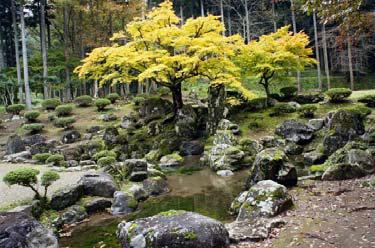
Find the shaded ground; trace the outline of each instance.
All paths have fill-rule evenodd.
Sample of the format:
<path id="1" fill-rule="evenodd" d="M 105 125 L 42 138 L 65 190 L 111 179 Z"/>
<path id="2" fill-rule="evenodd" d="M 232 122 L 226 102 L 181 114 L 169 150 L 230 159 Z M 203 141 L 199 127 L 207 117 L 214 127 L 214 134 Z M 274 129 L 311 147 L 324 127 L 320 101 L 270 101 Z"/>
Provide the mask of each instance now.
<path id="1" fill-rule="evenodd" d="M 375 187 L 363 187 L 364 182 L 375 181 L 375 176 L 371 176 L 363 179 L 334 182 L 308 181 L 301 183 L 301 187 L 290 190 L 296 206 L 281 217 L 287 222 L 286 226 L 280 230 L 275 230 L 272 235 L 279 237 L 259 243 L 244 243 L 240 245 L 233 246 L 233 248 L 263 247 L 284 248 L 303 248 L 311 247 L 316 248 L 320 247 L 329 248 L 366 248 L 375 247 Z"/>
<path id="2" fill-rule="evenodd" d="M 50 168 L 46 166 L 34 166 L 27 164 L 8 164 L 0 163 L 0 210 L 5 208 L 11 207 L 11 205 L 15 205 L 26 202 L 31 199 L 32 199 L 34 195 L 32 191 L 28 188 L 16 185 L 10 187 L 4 183 L 2 179 L 5 175 L 7 173 L 17 168 L 26 167 L 30 167 L 38 169 L 42 173 Z M 49 189 L 49 195 L 50 195 L 57 190 L 62 188 L 68 185 L 73 184 L 79 180 L 79 178 L 86 172 L 59 172 L 60 179 L 51 185 Z"/>

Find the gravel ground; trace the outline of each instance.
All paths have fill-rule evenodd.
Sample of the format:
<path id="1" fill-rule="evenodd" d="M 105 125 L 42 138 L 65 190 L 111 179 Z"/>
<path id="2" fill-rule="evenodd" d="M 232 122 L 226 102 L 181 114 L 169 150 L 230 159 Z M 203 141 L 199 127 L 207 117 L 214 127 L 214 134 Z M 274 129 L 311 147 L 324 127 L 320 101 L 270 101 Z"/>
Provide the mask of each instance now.
<path id="1" fill-rule="evenodd" d="M 0 163 L 0 208 L 8 206 L 11 204 L 13 204 L 31 199 L 33 196 L 33 192 L 28 188 L 16 185 L 10 187 L 4 183 L 2 179 L 5 175 L 7 173 L 17 168 L 27 167 L 31 167 L 37 169 L 42 173 L 48 170 L 48 167 L 44 166 L 38 166 L 27 164 L 8 164 Z M 59 172 L 61 178 L 50 186 L 49 191 L 49 195 L 50 195 L 57 190 L 66 186 L 72 184 L 76 183 L 79 179 L 85 172 Z"/>

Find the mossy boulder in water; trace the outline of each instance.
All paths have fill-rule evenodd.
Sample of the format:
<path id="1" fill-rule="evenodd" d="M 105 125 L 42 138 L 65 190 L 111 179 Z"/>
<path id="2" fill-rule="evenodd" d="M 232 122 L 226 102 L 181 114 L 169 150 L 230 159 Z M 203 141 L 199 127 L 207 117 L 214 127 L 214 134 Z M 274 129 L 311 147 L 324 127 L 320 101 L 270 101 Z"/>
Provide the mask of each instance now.
<path id="1" fill-rule="evenodd" d="M 166 155 L 161 158 L 159 164 L 160 168 L 163 169 L 167 169 L 174 168 L 180 166 L 183 161 L 183 159 L 179 154 L 175 153 L 167 155 Z"/>
<path id="2" fill-rule="evenodd" d="M 218 144 L 212 148 L 208 157 L 210 167 L 215 171 L 222 170 L 230 170 L 232 171 L 237 170 L 242 168 L 243 166 L 242 162 L 245 156 L 245 153 L 237 147 L 236 146 L 232 146 L 225 144 Z"/>
<path id="3" fill-rule="evenodd" d="M 273 217 L 282 212 L 286 210 L 293 205 L 292 198 L 288 193 L 286 187 L 275 182 L 271 180 L 264 180 L 266 181 L 261 181 L 251 187 L 246 195 L 246 198 L 239 209 L 239 213 L 237 217 L 237 221 L 241 221 L 261 217 Z"/>
<path id="4" fill-rule="evenodd" d="M 119 225 L 117 235 L 123 248 L 142 248 L 146 247 L 161 248 L 167 247 L 170 248 L 225 248 L 229 247 L 229 235 L 223 224 L 213 219 L 191 212 L 179 211 L 171 210 L 154 216 L 129 222 L 123 222 Z"/>

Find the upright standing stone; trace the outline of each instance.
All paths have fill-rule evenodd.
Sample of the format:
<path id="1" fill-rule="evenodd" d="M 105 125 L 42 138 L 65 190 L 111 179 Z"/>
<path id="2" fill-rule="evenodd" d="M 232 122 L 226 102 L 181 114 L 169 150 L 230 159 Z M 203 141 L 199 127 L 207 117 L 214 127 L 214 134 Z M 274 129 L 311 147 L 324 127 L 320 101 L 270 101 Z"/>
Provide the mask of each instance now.
<path id="1" fill-rule="evenodd" d="M 226 94 L 224 85 L 217 85 L 215 86 L 210 86 L 208 90 L 208 114 L 207 129 L 210 135 L 211 135 L 215 134 L 220 120 L 224 118 L 225 106 L 224 102 L 226 97 Z"/>

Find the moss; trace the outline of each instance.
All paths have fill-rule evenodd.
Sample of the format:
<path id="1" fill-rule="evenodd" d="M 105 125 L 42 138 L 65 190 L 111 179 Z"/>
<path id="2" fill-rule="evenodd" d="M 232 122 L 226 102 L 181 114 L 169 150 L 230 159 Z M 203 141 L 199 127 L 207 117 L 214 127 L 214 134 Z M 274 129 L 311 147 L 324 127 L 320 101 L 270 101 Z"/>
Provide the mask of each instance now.
<path id="1" fill-rule="evenodd" d="M 193 231 L 187 231 L 189 232 L 184 232 L 183 235 L 185 240 L 196 240 L 197 238 L 197 234 Z"/>
<path id="2" fill-rule="evenodd" d="M 127 232 L 128 230 L 129 237 L 135 236 L 134 235 L 136 230 L 138 226 L 138 224 L 134 223 L 132 223 L 128 229 Z"/>
<path id="3" fill-rule="evenodd" d="M 59 217 L 59 212 L 58 212 L 54 210 L 47 210 L 49 211 L 44 211 L 40 217 L 39 220 L 42 224 L 48 227 L 51 227 L 54 220 Z"/>
<path id="4" fill-rule="evenodd" d="M 318 172 L 325 172 L 329 166 L 328 166 L 324 164 L 320 165 L 313 165 L 310 167 L 310 171 L 313 173 Z"/>
<path id="5" fill-rule="evenodd" d="M 159 215 L 166 216 L 174 216 L 183 214 L 187 211 L 181 210 L 170 210 L 165 212 L 159 213 Z"/>
<path id="6" fill-rule="evenodd" d="M 191 175 L 195 172 L 200 171 L 204 168 L 197 166 L 193 166 L 189 167 L 181 167 L 178 169 L 178 173 L 187 175 Z"/>
<path id="7" fill-rule="evenodd" d="M 31 199 L 27 199 L 18 201 L 5 205 L 4 205 L 0 207 L 0 212 L 5 212 L 10 210 L 19 206 L 28 205 L 32 203 L 33 199 L 29 198 Z"/>

